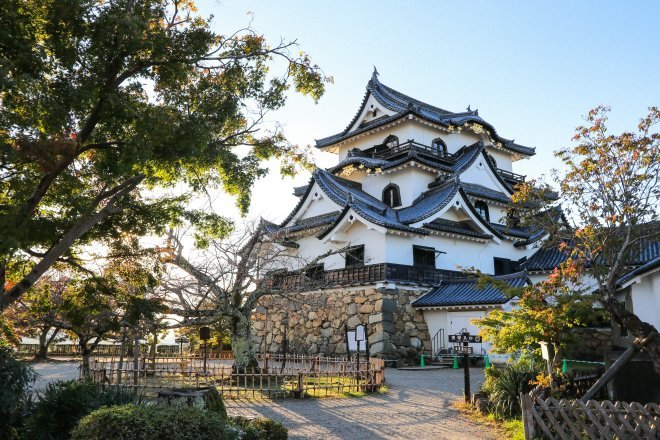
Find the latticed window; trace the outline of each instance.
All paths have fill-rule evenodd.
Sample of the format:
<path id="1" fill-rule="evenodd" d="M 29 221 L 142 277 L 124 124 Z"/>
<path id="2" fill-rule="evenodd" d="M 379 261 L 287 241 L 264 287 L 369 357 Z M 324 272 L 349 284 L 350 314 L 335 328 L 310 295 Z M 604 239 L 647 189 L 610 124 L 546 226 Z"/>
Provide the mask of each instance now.
<path id="1" fill-rule="evenodd" d="M 474 205 L 476 211 L 481 217 L 487 221 L 489 221 L 489 213 L 488 206 L 485 202 L 481 201 L 477 201 Z"/>
<path id="2" fill-rule="evenodd" d="M 348 267 L 364 266 L 364 245 L 360 245 L 352 247 L 346 251 L 345 258 L 345 266 Z"/>
<path id="3" fill-rule="evenodd" d="M 383 191 L 383 202 L 391 207 L 396 207 L 401 206 L 401 201 L 399 187 L 394 184 L 388 184 Z"/>
<path id="4" fill-rule="evenodd" d="M 389 135 L 385 140 L 383 144 L 388 148 L 395 148 L 399 146 L 399 138 L 393 135 Z"/>
<path id="5" fill-rule="evenodd" d="M 434 248 L 422 246 L 417 246 L 413 245 L 413 264 L 418 267 L 435 268 L 435 259 L 436 253 Z"/>

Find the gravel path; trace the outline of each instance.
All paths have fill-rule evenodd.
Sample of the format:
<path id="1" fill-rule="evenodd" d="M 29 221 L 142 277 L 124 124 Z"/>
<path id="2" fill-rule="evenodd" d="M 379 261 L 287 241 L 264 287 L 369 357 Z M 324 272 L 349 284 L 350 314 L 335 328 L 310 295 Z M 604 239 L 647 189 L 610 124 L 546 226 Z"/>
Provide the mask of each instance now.
<path id="1" fill-rule="evenodd" d="M 497 439 L 498 435 L 485 427 L 467 419 L 451 405 L 462 397 L 463 383 L 463 371 L 450 369 L 402 371 L 393 369 L 386 369 L 386 379 L 389 391 L 383 394 L 371 394 L 361 398 L 309 399 L 283 399 L 272 401 L 227 401 L 228 414 L 250 417 L 267 417 L 280 421 L 288 428 L 291 439 L 339 439 L 360 440 L 373 439 L 458 440 L 463 439 L 476 440 Z M 78 377 L 78 361 L 34 364 L 34 368 L 40 375 L 34 388 L 41 389 L 48 382 L 61 379 L 73 379 Z M 483 370 L 474 367 L 471 371 L 472 389 L 477 390 L 483 379 Z"/>
<path id="2" fill-rule="evenodd" d="M 497 434 L 485 427 L 464 418 L 451 404 L 462 397 L 463 371 L 450 369 L 403 371 L 388 369 L 386 375 L 389 392 L 385 394 L 375 394 L 360 398 L 285 400 L 261 402 L 228 401 L 227 405 L 229 414 L 251 417 L 259 416 L 271 418 L 282 422 L 289 430 L 289 439 L 417 439 L 467 439 L 474 440 L 498 438 Z M 477 390 L 483 378 L 483 369 L 472 369 L 472 389 Z"/>

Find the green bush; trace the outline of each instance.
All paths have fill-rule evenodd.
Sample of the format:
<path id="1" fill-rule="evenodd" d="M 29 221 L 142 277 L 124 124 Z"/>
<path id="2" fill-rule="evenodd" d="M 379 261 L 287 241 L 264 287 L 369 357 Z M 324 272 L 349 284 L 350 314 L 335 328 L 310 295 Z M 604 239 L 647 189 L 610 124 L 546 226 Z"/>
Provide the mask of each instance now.
<path id="1" fill-rule="evenodd" d="M 236 439 L 240 438 L 240 431 L 231 425 L 217 413 L 194 407 L 175 407 L 134 405 L 130 405 L 101 408 L 84 417 L 73 431 L 71 436 L 72 440 L 93 440 L 102 439 L 125 440 L 203 440 Z"/>
<path id="2" fill-rule="evenodd" d="M 30 439 L 43 439 L 64 440 L 69 438 L 69 434 L 82 417 L 103 406 L 126 404 L 136 400 L 136 394 L 118 389 L 102 390 L 99 386 L 89 381 L 80 382 L 71 380 L 50 383 L 39 395 L 39 400 L 35 405 L 26 423 L 25 438 Z"/>
<path id="3" fill-rule="evenodd" d="M 222 397 L 215 387 L 210 387 L 205 397 L 205 408 L 209 411 L 214 412 L 218 414 L 223 418 L 227 419 L 227 414 L 225 405 Z"/>
<path id="4" fill-rule="evenodd" d="M 239 427 L 244 433 L 242 440 L 286 440 L 288 437 L 288 430 L 280 423 L 273 420 L 264 418 L 250 419 L 240 417 L 232 418 L 232 423 Z"/>
<path id="5" fill-rule="evenodd" d="M 542 365 L 535 362 L 526 361 L 509 364 L 502 368 L 489 368 L 485 370 L 486 379 L 482 387 L 482 391 L 486 393 L 489 399 L 491 412 L 498 418 L 503 419 L 509 419 L 519 417 L 523 414 L 520 404 L 520 393 L 528 393 L 534 386 L 530 384 L 543 369 Z"/>
<path id="6" fill-rule="evenodd" d="M 0 438 L 5 439 L 15 438 L 18 435 L 16 430 L 22 423 L 23 416 L 26 411 L 30 401 L 28 391 L 28 387 L 36 378 L 36 374 L 30 366 L 15 357 L 13 349 L 8 345 L 0 340 Z"/>

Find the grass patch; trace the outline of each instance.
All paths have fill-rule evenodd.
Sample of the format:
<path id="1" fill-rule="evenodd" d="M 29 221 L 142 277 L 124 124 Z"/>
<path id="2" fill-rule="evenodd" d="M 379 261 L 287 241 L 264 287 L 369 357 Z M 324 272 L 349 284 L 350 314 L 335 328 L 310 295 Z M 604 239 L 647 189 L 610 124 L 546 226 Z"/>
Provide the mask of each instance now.
<path id="1" fill-rule="evenodd" d="M 492 414 L 484 414 L 477 410 L 473 406 L 462 401 L 457 401 L 452 406 L 459 411 L 469 419 L 475 422 L 486 426 L 492 430 L 496 431 L 500 434 L 500 438 L 504 438 L 514 440 L 525 440 L 522 420 L 515 419 L 509 420 L 504 420 L 498 419 Z"/>

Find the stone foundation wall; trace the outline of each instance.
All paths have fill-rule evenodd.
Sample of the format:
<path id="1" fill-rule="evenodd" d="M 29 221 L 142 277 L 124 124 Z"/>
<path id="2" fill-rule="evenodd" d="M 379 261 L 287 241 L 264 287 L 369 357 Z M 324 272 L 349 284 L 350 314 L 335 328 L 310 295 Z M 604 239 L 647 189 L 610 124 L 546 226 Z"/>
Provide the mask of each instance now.
<path id="1" fill-rule="evenodd" d="M 411 359 L 431 350 L 431 344 L 428 329 L 421 312 L 415 310 L 410 303 L 427 291 L 377 288 L 372 286 L 358 289 L 341 289 L 299 294 L 287 299 L 280 297 L 263 297 L 253 317 L 253 341 L 258 351 L 275 353 L 280 351 L 286 334 L 289 342 L 288 351 L 292 353 L 321 354 L 331 356 L 346 354 L 345 328 L 353 329 L 359 324 L 366 324 L 371 354 L 388 359 Z"/>
<path id="2" fill-rule="evenodd" d="M 595 360 L 602 361 L 605 353 L 611 349 L 612 345 L 612 330 L 609 328 L 575 328 L 571 330 L 572 335 L 576 342 L 575 346 L 572 350 L 571 356 L 575 358 L 590 360 Z"/>

